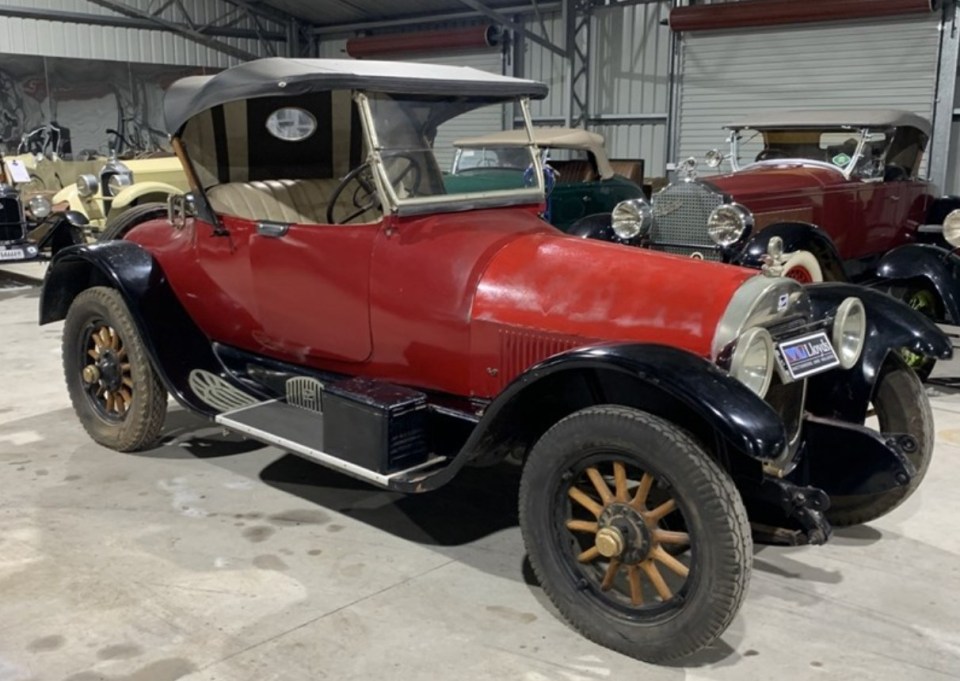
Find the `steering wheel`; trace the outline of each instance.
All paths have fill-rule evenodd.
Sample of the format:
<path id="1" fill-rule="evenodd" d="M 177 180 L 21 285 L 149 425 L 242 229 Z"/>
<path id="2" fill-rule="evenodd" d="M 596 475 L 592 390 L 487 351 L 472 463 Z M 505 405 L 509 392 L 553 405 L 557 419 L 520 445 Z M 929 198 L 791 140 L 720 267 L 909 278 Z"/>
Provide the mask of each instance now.
<path id="1" fill-rule="evenodd" d="M 376 193 L 376 189 L 369 163 L 364 162 L 345 175 L 334 191 L 327 206 L 326 215 L 328 224 L 344 224 L 349 222 L 380 204 Z M 352 203 L 357 210 L 351 213 L 341 221 L 334 220 L 334 210 L 341 195 L 353 181 L 359 185 L 353 190 Z"/>
<path id="2" fill-rule="evenodd" d="M 343 178 L 333 193 L 328 204 L 326 215 L 329 224 L 344 224 L 353 220 L 380 204 L 369 163 L 365 162 L 352 170 Z M 402 152 L 397 152 L 390 155 L 385 164 L 394 165 L 390 163 L 396 159 L 404 159 L 408 164 L 397 173 L 388 172 L 390 183 L 396 187 L 402 183 L 413 172 L 413 196 L 423 176 L 418 162 L 412 155 Z M 341 195 L 354 180 L 358 185 L 353 191 L 352 204 L 357 210 L 338 222 L 334 217 L 334 210 Z"/>
<path id="3" fill-rule="evenodd" d="M 758 153 L 755 159 L 755 162 L 759 162 L 769 160 L 781 159 L 788 158 L 788 154 L 784 150 L 777 148 L 766 148 Z"/>

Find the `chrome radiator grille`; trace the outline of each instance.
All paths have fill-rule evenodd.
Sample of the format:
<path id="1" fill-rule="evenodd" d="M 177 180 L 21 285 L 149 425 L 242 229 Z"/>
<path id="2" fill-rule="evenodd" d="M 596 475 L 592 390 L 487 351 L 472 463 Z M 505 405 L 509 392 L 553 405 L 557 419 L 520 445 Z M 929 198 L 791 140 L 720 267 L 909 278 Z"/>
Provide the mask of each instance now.
<path id="1" fill-rule="evenodd" d="M 8 197 L 0 198 L 0 242 L 21 240 L 24 236 L 24 227 L 20 207 L 20 201 L 16 198 Z"/>
<path id="2" fill-rule="evenodd" d="M 707 233 L 707 221 L 713 210 L 723 203 L 723 196 L 695 181 L 680 181 L 667 187 L 652 197 L 652 204 L 655 220 L 650 239 L 653 248 L 667 252 L 690 256 L 694 252 L 700 252 L 706 260 L 720 260 L 720 254 Z"/>

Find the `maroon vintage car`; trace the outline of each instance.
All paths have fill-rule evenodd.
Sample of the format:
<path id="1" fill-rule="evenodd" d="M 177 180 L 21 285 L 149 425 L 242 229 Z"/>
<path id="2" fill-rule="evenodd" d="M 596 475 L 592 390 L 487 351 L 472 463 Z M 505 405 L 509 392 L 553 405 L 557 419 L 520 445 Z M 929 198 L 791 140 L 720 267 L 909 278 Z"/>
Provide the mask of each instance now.
<path id="1" fill-rule="evenodd" d="M 42 293 L 41 322 L 64 319 L 63 359 L 70 399 L 83 426 L 95 441 L 123 452 L 152 447 L 163 427 L 168 397 L 226 427 L 383 488 L 412 493 L 430 492 L 470 465 L 489 465 L 509 457 L 523 461 L 518 516 L 529 558 L 544 590 L 578 630 L 604 645 L 647 660 L 677 659 L 707 645 L 728 627 L 744 597 L 750 573 L 753 538 L 791 544 L 826 542 L 832 525 L 862 523 L 891 511 L 919 485 L 934 449 L 931 411 L 921 383 L 889 347 L 908 344 L 919 353 L 947 356 L 951 348 L 932 323 L 892 298 L 848 284 L 804 288 L 791 279 L 567 236 L 543 220 L 543 174 L 529 119 L 529 99 L 546 95 L 545 85 L 462 68 L 367 61 L 267 59 L 173 84 L 164 102 L 167 122 L 193 191 L 163 207 L 140 205 L 114 226 L 115 240 L 64 249 L 52 261 Z M 532 170 L 479 190 L 448 183 L 439 162 L 469 113 L 486 108 L 498 122 L 515 107 L 523 114 L 529 142 L 520 148 Z M 876 427 L 865 426 L 870 402 L 877 413 Z"/>
<path id="2" fill-rule="evenodd" d="M 945 216 L 960 205 L 960 198 L 938 197 L 936 188 L 919 176 L 930 131 L 930 122 L 914 114 L 899 110 L 761 111 L 729 124 L 730 155 L 725 156 L 715 149 L 706 155 L 706 166 L 718 168 L 728 161 L 733 172 L 698 179 L 696 159 L 681 162 L 676 180 L 646 203 L 641 199 L 621 203 L 610 216 L 595 216 L 574 227 L 575 234 L 642 246 L 695 258 L 757 267 L 774 266 L 780 274 L 802 281 L 852 281 L 878 286 L 904 300 L 941 324 L 960 347 L 960 260 L 952 256 L 942 228 Z M 957 367 L 940 364 L 937 372 L 954 374 Z M 947 236 L 960 245 L 960 238 Z"/>

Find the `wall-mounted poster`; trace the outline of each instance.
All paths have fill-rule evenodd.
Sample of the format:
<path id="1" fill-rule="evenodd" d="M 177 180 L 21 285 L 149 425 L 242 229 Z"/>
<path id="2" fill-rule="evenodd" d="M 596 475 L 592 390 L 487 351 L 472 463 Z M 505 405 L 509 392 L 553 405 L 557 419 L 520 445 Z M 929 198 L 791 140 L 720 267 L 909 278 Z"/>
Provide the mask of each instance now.
<path id="1" fill-rule="evenodd" d="M 172 82 L 184 76 L 215 72 L 205 68 L 0 54 L 0 144 L 5 154 L 31 153 L 77 160 L 116 153 L 122 156 L 138 156 L 170 150 L 162 115 L 162 94 Z"/>

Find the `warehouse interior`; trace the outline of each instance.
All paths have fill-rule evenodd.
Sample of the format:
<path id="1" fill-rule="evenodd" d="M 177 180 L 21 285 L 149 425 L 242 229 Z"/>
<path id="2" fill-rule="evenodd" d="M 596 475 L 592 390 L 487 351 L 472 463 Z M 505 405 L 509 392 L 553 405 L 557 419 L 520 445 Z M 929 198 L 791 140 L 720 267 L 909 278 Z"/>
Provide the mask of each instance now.
<path id="1" fill-rule="evenodd" d="M 515 459 L 469 469 L 437 492 L 409 495 L 372 486 L 276 447 L 244 437 L 171 402 L 157 447 L 123 454 L 89 440 L 74 416 L 61 362 L 62 322 L 37 326 L 48 261 L 10 263 L 0 260 L 0 360 L 6 372 L 0 391 L 0 465 L 5 491 L 0 513 L 0 681 L 101 681 L 389 679 L 497 679 L 583 681 L 642 675 L 652 679 L 960 679 L 960 498 L 960 382 L 936 377 L 924 386 L 936 425 L 934 456 L 921 489 L 890 514 L 866 524 L 835 529 L 827 546 L 754 546 L 752 581 L 742 609 L 719 639 L 689 658 L 655 666 L 592 642 L 564 620 L 538 580 L 518 525 L 520 467 Z M 365 0 L 0 0 L 0 140 L 6 157 L 21 154 L 85 161 L 133 153 L 139 160 L 172 156 L 163 95 L 180 78 L 216 76 L 235 66 L 263 58 L 381 60 L 464 67 L 545 84 L 549 92 L 528 104 L 533 126 L 579 128 L 597 134 L 619 176 L 628 166 L 648 197 L 671 183 L 722 175 L 706 154 L 728 148 L 731 120 L 760 111 L 883 109 L 915 114 L 929 122 L 929 142 L 917 172 L 938 196 L 960 196 L 960 28 L 955 0 L 808 0 L 407 0 L 393 4 Z M 440 136 L 450 148 L 492 130 L 523 129 L 528 120 L 517 102 L 460 115 Z M 443 171 L 463 161 L 450 150 L 435 155 Z M 38 173 L 32 186 L 50 191 L 54 178 Z M 657 290 L 640 291 L 637 300 L 657 298 Z M 777 5 L 759 20 L 756 6 Z"/>

